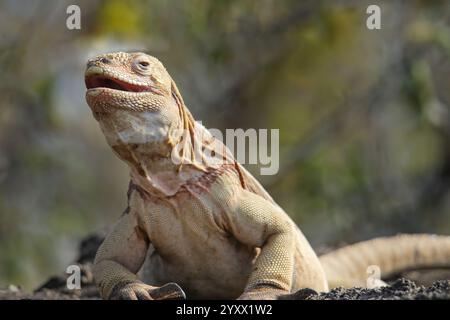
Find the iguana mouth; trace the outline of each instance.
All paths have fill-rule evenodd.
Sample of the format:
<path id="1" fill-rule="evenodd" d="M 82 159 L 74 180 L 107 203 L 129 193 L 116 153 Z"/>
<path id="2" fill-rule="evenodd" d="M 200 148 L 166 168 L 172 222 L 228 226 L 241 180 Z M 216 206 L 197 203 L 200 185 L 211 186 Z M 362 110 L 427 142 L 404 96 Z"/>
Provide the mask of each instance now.
<path id="1" fill-rule="evenodd" d="M 95 75 L 87 76 L 85 78 L 86 89 L 90 89 L 107 88 L 121 91 L 138 92 L 150 92 L 154 91 L 152 87 L 144 85 L 128 83 L 128 82 L 117 79 L 103 75 L 99 76 Z"/>
<path id="2" fill-rule="evenodd" d="M 87 90 L 94 89 L 108 89 L 120 91 L 135 92 L 153 92 L 157 94 L 158 90 L 149 84 L 133 80 L 124 79 L 114 76 L 105 70 L 101 68 L 95 66 L 87 69 L 85 75 L 85 82 Z"/>

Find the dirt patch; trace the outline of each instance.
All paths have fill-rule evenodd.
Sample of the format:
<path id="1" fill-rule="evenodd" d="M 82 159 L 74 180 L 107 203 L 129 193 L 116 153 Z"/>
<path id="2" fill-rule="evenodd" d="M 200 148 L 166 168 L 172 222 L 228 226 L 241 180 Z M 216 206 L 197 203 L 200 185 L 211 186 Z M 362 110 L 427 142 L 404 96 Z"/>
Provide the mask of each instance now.
<path id="1" fill-rule="evenodd" d="M 343 288 L 336 288 L 327 293 L 322 293 L 318 294 L 309 289 L 304 289 L 299 291 L 298 293 L 304 300 L 433 300 L 450 299 L 450 280 L 442 280 L 434 282 L 431 286 L 426 287 L 426 286 L 419 285 L 408 279 L 402 278 L 395 281 L 388 286 L 374 289 L 358 288 L 351 288 L 347 289 Z"/>

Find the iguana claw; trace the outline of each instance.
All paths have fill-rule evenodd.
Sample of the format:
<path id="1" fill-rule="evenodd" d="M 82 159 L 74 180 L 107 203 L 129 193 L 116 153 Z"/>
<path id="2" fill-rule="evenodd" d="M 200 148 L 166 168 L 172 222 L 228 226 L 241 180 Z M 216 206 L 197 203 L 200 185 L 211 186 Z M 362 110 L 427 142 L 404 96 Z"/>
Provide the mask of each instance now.
<path id="1" fill-rule="evenodd" d="M 168 283 L 164 285 L 155 289 L 149 291 L 149 293 L 153 299 L 158 300 L 184 300 L 186 299 L 186 295 L 185 293 L 179 285 L 175 283 Z"/>
<path id="2" fill-rule="evenodd" d="M 114 290 L 109 299 L 118 300 L 181 300 L 186 299 L 186 295 L 179 285 L 175 283 L 168 283 L 160 287 L 156 287 L 148 285 L 139 281 L 127 283 L 120 286 Z"/>

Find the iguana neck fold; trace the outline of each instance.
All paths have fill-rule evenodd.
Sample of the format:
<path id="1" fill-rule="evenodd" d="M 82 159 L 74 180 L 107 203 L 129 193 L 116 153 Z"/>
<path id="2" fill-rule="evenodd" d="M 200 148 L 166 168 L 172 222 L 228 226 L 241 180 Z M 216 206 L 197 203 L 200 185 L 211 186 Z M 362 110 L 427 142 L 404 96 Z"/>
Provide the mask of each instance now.
<path id="1" fill-rule="evenodd" d="M 85 79 L 87 90 L 86 99 L 108 142 L 118 157 L 130 166 L 132 179 L 145 190 L 155 195 L 168 196 L 175 194 L 186 181 L 208 171 L 208 165 L 195 156 L 194 145 L 201 142 L 199 132 L 196 132 L 196 125 L 192 116 L 186 107 L 175 83 L 162 65 L 156 58 L 140 53 L 118 53 L 98 56 L 88 62 Z"/>

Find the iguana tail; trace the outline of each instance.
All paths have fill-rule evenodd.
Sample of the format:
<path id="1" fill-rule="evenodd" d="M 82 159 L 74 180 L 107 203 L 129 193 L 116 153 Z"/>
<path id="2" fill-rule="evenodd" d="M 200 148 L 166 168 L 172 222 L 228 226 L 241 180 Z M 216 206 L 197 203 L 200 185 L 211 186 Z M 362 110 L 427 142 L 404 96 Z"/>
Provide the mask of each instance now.
<path id="1" fill-rule="evenodd" d="M 351 287 L 355 286 L 362 287 L 377 285 L 370 281 L 376 280 L 378 273 L 383 279 L 403 271 L 433 268 L 450 268 L 450 236 L 442 236 L 423 234 L 418 234 L 408 235 L 404 234 L 391 237 L 387 237 L 377 238 L 344 247 L 323 255 L 319 257 L 322 265 L 327 276 L 330 288 L 341 286 L 346 287 Z"/>

